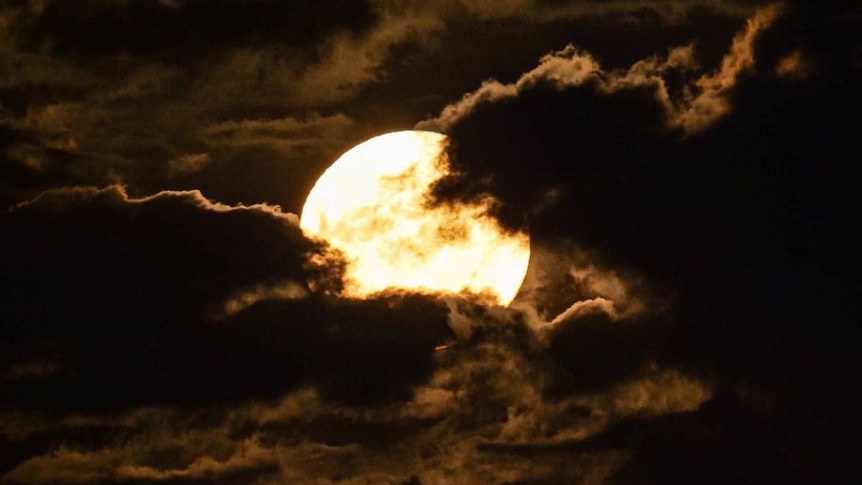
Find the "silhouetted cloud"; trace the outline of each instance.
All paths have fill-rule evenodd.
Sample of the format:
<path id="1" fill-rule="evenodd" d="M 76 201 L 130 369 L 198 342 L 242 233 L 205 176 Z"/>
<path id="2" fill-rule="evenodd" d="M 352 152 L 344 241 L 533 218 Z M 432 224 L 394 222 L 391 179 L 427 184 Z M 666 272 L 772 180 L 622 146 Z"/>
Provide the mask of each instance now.
<path id="1" fill-rule="evenodd" d="M 813 2 L 696 1 L 435 0 L 361 2 L 17 0 L 0 4 L 0 455 L 0 483 L 516 484 L 587 483 L 840 483 L 853 475 L 857 381 L 860 302 L 855 174 L 862 49 L 859 10 Z M 531 232 L 531 262 L 524 285 L 510 308 L 490 306 L 461 295 L 415 295 L 393 290 L 363 300 L 339 297 L 341 257 L 301 232 L 296 216 L 313 182 L 340 153 L 372 135 L 416 126 L 445 130 L 452 140 L 448 152 L 457 174 L 434 188 L 441 200 L 494 196 L 501 224 Z"/>
<path id="2" fill-rule="evenodd" d="M 447 131 L 461 119 L 468 116 L 479 104 L 498 102 L 518 96 L 521 91 L 541 83 L 562 90 L 591 82 L 599 92 L 610 94 L 620 90 L 648 87 L 654 90 L 656 99 L 666 108 L 669 125 L 690 132 L 700 131 L 731 110 L 726 97 L 735 84 L 738 76 L 754 66 L 753 43 L 758 32 L 769 27 L 781 9 L 773 5 L 759 10 L 748 20 L 746 28 L 735 37 L 729 52 L 723 58 L 720 67 L 711 74 L 704 74 L 687 85 L 675 100 L 669 95 L 664 77 L 668 71 L 681 71 L 685 76 L 697 68 L 692 45 L 670 49 L 665 60 L 654 57 L 636 62 L 626 71 L 604 72 L 593 57 L 576 49 L 571 45 L 562 50 L 544 56 L 537 67 L 523 74 L 515 83 L 503 84 L 494 80 L 487 81 L 475 92 L 466 94 L 460 101 L 446 106 L 438 117 L 418 123 L 416 128 Z"/>
<path id="3" fill-rule="evenodd" d="M 268 206 L 232 207 L 208 201 L 197 192 L 164 192 L 142 199 L 130 199 L 119 186 L 102 189 L 79 188 L 51 190 L 3 215 L 4 229 L 13 236 L 4 242 L 4 364 L 8 378 L 2 383 L 11 404 L 41 408 L 61 398 L 68 407 L 111 407 L 148 403 L 166 404 L 273 397 L 311 379 L 331 396 L 361 402 L 409 395 L 410 386 L 427 375 L 431 351 L 446 335 L 445 308 L 419 298 L 395 297 L 366 302 L 330 301 L 308 297 L 301 266 L 317 245 L 303 237 L 293 216 Z"/>

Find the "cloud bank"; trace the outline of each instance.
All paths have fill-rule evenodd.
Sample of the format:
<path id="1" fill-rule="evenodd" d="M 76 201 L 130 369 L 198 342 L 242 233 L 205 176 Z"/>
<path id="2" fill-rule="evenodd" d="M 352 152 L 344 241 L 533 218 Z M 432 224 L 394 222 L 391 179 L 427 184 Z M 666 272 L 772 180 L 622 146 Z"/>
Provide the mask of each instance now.
<path id="1" fill-rule="evenodd" d="M 856 128 L 862 53 L 858 11 L 806 2 L 784 2 L 781 7 L 742 1 L 271 2 L 182 0 L 146 2 L 44 0 L 0 4 L 0 359 L 0 483 L 358 483 L 433 484 L 841 483 L 855 473 L 854 430 L 859 307 L 856 167 L 859 157 Z M 446 129 L 455 176 L 434 188 L 442 200 L 494 196 L 500 223 L 520 228 L 528 218 L 532 258 L 526 283 L 509 309 L 461 298 L 391 292 L 360 301 L 309 289 L 309 261 L 327 249 L 300 232 L 295 215 L 315 179 L 338 154 L 369 136 L 415 126 Z"/>

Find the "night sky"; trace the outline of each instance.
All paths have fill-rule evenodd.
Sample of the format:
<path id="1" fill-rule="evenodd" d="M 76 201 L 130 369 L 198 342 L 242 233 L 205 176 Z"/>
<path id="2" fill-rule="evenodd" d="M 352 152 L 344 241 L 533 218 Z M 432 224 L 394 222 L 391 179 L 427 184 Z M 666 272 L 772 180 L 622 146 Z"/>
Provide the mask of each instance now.
<path id="1" fill-rule="evenodd" d="M 0 484 L 722 484 L 846 483 L 858 475 L 859 345 L 862 340 L 858 176 L 862 103 L 862 8 L 826 7 L 813 2 L 582 0 L 3 0 L 0 4 Z M 505 229 L 530 231 L 532 254 L 525 284 L 509 308 L 488 305 L 469 296 L 392 291 L 362 299 L 339 294 L 339 266 L 325 242 L 304 236 L 298 216 L 314 182 L 340 154 L 374 135 L 413 128 L 448 134 L 447 155 L 457 173 L 434 187 L 434 205 L 495 198 L 494 215 Z"/>

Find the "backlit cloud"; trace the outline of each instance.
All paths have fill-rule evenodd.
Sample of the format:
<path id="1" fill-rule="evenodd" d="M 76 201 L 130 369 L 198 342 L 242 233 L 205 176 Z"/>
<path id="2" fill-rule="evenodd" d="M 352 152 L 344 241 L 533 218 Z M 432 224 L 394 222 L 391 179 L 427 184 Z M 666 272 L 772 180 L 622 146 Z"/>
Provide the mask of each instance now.
<path id="1" fill-rule="evenodd" d="M 590 54 L 581 51 L 570 45 L 565 48 L 542 57 L 537 67 L 525 73 L 514 83 L 504 84 L 494 80 L 487 81 L 477 90 L 467 94 L 460 100 L 445 107 L 438 117 L 417 123 L 416 128 L 447 131 L 463 117 L 470 113 L 478 104 L 495 102 L 515 97 L 523 90 L 542 82 L 561 90 L 591 82 L 600 92 L 611 94 L 623 90 L 647 86 L 654 89 L 656 98 L 666 107 L 669 126 L 680 127 L 687 132 L 700 131 L 725 114 L 730 108 L 727 96 L 739 76 L 754 66 L 753 43 L 757 34 L 771 24 L 780 11 L 778 6 L 769 6 L 757 11 L 747 22 L 746 28 L 734 37 L 730 50 L 723 58 L 720 67 L 711 74 L 705 74 L 690 82 L 679 98 L 669 95 L 663 75 L 672 68 L 690 76 L 697 69 L 693 45 L 670 49 L 666 58 L 654 57 L 637 62 L 626 71 L 604 71 Z"/>
<path id="2" fill-rule="evenodd" d="M 856 379 L 860 313 L 857 219 L 858 118 L 862 65 L 859 9 L 808 1 L 677 0 L 329 0 L 302 2 L 231 0 L 0 0 L 0 483 L 17 484 L 484 484 L 844 483 L 857 474 L 853 423 L 860 407 Z M 297 215 L 316 180 L 339 155 L 372 136 L 417 126 L 446 132 L 451 175 L 431 187 L 431 205 L 495 200 L 485 211 L 499 226 L 531 234 L 527 279 L 509 307 L 487 306 L 473 297 L 391 291 L 352 299 L 329 289 L 343 287 L 344 256 L 301 232 Z M 427 271 L 446 272 L 446 260 Z"/>

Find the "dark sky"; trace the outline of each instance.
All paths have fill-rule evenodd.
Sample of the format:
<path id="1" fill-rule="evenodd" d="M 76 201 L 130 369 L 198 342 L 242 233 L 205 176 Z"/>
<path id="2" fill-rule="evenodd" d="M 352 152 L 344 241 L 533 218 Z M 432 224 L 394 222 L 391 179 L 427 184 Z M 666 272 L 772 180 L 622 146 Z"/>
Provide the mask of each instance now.
<path id="1" fill-rule="evenodd" d="M 0 484 L 734 484 L 843 483 L 857 473 L 860 316 L 858 177 L 862 68 L 862 9 L 827 8 L 814 2 L 473 0 L 5 0 L 0 9 Z M 488 307 L 464 297 L 392 293 L 362 300 L 308 291 L 309 259 L 326 248 L 302 235 L 296 215 L 315 180 L 342 152 L 375 134 L 414 128 L 449 134 L 449 157 L 461 175 L 435 187 L 438 204 L 492 194 L 501 224 L 521 227 L 527 214 L 533 253 L 527 279 L 511 308 Z"/>

